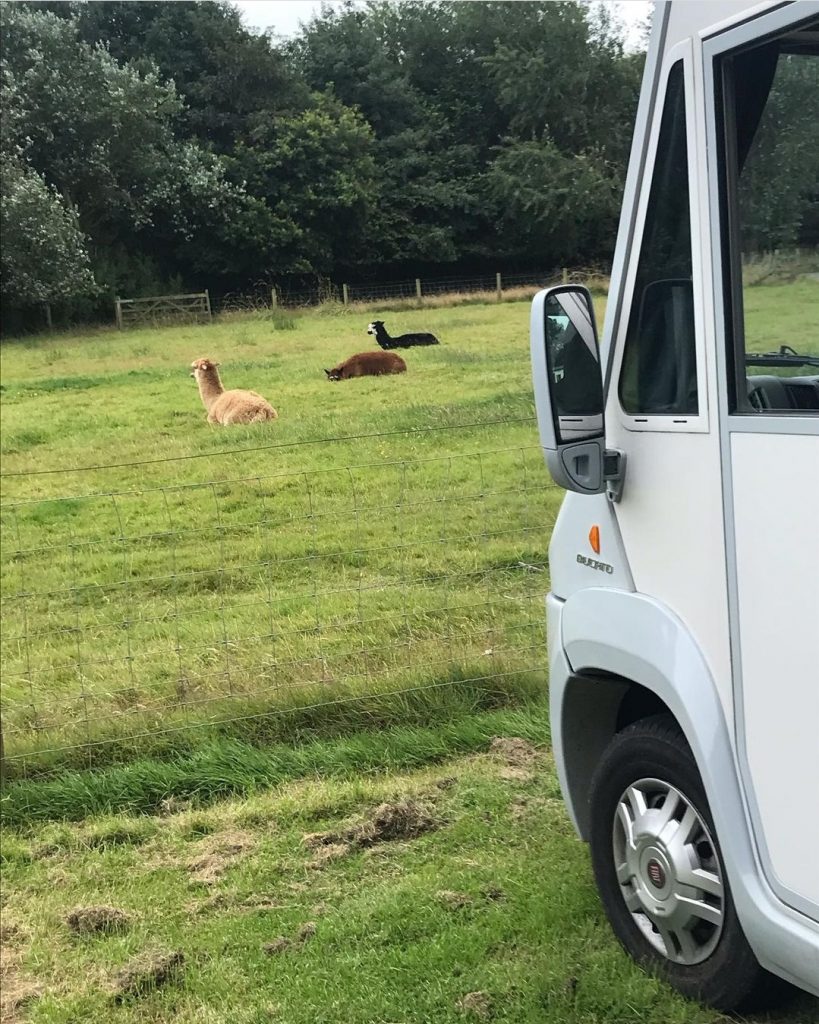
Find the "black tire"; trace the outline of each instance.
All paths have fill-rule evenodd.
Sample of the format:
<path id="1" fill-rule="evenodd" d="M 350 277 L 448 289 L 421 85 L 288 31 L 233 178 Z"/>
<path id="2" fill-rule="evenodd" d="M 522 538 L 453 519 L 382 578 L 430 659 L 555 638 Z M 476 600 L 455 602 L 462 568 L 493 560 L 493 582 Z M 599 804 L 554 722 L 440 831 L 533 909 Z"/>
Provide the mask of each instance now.
<path id="1" fill-rule="evenodd" d="M 773 1002 L 781 993 L 782 983 L 760 967 L 744 935 L 734 907 L 711 814 L 696 763 L 684 737 L 671 715 L 663 714 L 638 721 L 615 736 L 604 753 L 593 778 L 591 788 L 591 853 L 596 882 L 605 910 L 616 937 L 635 960 L 651 972 L 661 976 L 684 995 L 721 1010 L 746 1010 Z M 706 957 L 697 963 L 681 963 L 669 958 L 656 944 L 665 945 L 658 929 L 637 902 L 637 887 L 653 896 L 659 879 L 663 885 L 671 885 L 665 875 L 674 876 L 667 861 L 664 869 L 648 851 L 645 871 L 622 884 L 618 881 L 614 835 L 618 828 L 626 835 L 626 827 L 616 823 L 620 801 L 638 780 L 657 780 L 674 788 L 693 809 L 711 833 L 700 842 L 723 885 L 717 902 L 721 912 L 721 924 L 702 923 L 706 933 L 697 945 L 697 955 Z M 639 863 L 634 843 L 626 851 Z M 631 896 L 634 915 L 624 899 L 627 893 Z M 677 948 L 678 957 L 686 954 Z M 657 848 L 664 852 L 658 839 Z"/>

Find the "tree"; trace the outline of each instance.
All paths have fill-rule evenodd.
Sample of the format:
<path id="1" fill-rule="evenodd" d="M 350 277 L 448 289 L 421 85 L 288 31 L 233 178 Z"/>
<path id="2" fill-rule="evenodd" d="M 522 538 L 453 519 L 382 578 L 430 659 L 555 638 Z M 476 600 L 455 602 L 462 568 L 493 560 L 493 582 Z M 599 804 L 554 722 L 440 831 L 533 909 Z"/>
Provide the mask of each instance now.
<path id="1" fill-rule="evenodd" d="M 187 239 L 207 222 L 207 213 L 228 204 L 235 191 L 226 183 L 220 162 L 193 143 L 179 141 L 172 128 L 182 106 L 173 83 L 162 83 L 155 68 L 141 71 L 131 64 L 120 65 L 104 47 L 83 42 L 78 35 L 76 22 L 29 8 L 6 7 L 3 11 L 4 45 L 2 71 L 2 102 L 9 121 L 3 133 L 3 152 L 16 152 L 26 167 L 60 195 L 68 208 L 76 210 L 80 230 L 88 237 L 98 281 L 109 290 L 132 290 L 127 279 L 129 250 L 142 263 L 148 255 L 156 264 L 156 276 L 174 271 L 173 249 L 177 241 Z"/>
<path id="2" fill-rule="evenodd" d="M 22 306 L 38 303 L 51 303 L 93 293 L 98 289 L 90 268 L 86 240 L 79 228 L 77 213 L 38 175 L 13 158 L 4 157 L 0 166 L 0 233 L 3 241 L 0 259 L 2 267 L 2 294 L 5 301 Z"/>
<path id="3" fill-rule="evenodd" d="M 220 153 L 229 153 L 251 124 L 302 109 L 308 104 L 309 91 L 292 71 L 283 52 L 272 46 L 268 37 L 254 34 L 244 27 L 239 11 L 228 2 L 157 2 L 153 0 L 103 0 L 75 5 L 79 37 L 91 45 L 103 42 L 116 62 L 131 63 L 147 74 L 154 67 L 163 81 L 174 83 L 176 95 L 183 101 L 178 113 L 180 134 Z"/>
<path id="4" fill-rule="evenodd" d="M 819 240 L 819 136 L 815 128 L 819 110 L 819 62 L 814 58 L 788 54 L 779 56 L 772 86 L 741 175 L 739 196 L 741 212 L 743 250 L 750 252 L 767 251 L 780 247 L 792 247 L 797 244 L 816 245 Z"/>
<path id="5" fill-rule="evenodd" d="M 439 272 L 445 266 L 468 270 L 573 261 L 608 253 L 612 247 L 642 58 L 627 54 L 604 6 L 570 0 L 464 3 L 453 0 L 381 0 L 324 8 L 290 44 L 250 32 L 227 0 L 164 2 L 24 0 L 0 6 L 4 38 L 2 69 L 2 154 L 15 160 L 29 190 L 37 187 L 44 220 L 74 223 L 102 292 L 153 293 L 168 285 L 233 290 L 282 275 L 383 276 Z"/>
<path id="6" fill-rule="evenodd" d="M 353 266 L 361 257 L 368 238 L 367 225 L 378 197 L 372 131 L 360 115 L 328 95 L 316 94 L 309 108 L 293 117 L 281 118 L 274 124 L 261 125 L 254 131 L 248 144 L 239 144 L 231 164 L 235 178 L 240 174 L 264 228 L 258 243 L 266 249 L 264 266 L 268 273 L 330 274 L 337 266 Z"/>
<path id="7" fill-rule="evenodd" d="M 621 179 L 618 168 L 607 165 L 600 155 L 592 151 L 578 154 L 564 154 L 549 137 L 541 140 L 510 141 L 501 148 L 486 177 L 487 200 L 496 212 L 500 249 L 503 254 L 543 264 L 544 258 L 554 265 L 602 255 L 603 247 L 616 231 L 620 205 Z"/>

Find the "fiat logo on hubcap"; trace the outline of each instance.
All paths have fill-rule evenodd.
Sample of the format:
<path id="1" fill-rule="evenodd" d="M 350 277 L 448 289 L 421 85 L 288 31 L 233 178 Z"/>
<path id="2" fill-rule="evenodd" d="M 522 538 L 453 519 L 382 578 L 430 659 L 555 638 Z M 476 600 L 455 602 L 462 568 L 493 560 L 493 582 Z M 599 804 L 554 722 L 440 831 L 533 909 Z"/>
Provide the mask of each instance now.
<path id="1" fill-rule="evenodd" d="M 648 862 L 647 871 L 649 878 L 654 887 L 660 889 L 665 885 L 666 879 L 665 873 L 662 866 L 655 858 Z"/>

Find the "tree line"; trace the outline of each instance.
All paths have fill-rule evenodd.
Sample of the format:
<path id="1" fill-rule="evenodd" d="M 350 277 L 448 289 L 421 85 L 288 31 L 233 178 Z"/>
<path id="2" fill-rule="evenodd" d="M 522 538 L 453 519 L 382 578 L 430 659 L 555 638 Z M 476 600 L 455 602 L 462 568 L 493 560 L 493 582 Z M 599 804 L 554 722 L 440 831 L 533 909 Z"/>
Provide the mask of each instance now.
<path id="1" fill-rule="evenodd" d="M 573 264 L 609 257 L 615 234 L 644 55 L 628 52 L 604 5 L 565 1 L 459 3 L 448 0 L 407 0 L 326 7 L 291 41 L 251 32 L 228 2 L 43 2 L 2 4 L 0 172 L 2 176 L 2 292 L 7 315 L 51 302 L 76 319 L 110 312 L 110 298 L 208 287 L 216 293 L 321 278 L 372 280 Z"/>
<path id="2" fill-rule="evenodd" d="M 60 302 L 89 315 L 117 293 L 130 296 L 207 285 L 216 292 L 249 288 L 258 280 L 373 279 L 590 260 L 611 250 L 643 57 L 627 53 L 604 12 L 576 2 L 382 2 L 326 8 L 290 41 L 248 31 L 236 9 L 224 2 L 126 2 L 50 2 L 2 5 L 3 294 L 7 307 Z"/>

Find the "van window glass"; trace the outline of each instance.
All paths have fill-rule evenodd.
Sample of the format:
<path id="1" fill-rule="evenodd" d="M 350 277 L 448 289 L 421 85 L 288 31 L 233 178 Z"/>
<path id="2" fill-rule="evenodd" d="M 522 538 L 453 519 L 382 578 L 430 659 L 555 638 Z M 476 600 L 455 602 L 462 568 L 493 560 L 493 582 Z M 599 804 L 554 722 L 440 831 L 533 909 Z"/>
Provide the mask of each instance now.
<path id="1" fill-rule="evenodd" d="M 621 403 L 625 411 L 634 415 L 697 415 L 698 405 L 694 323 L 685 96 L 683 62 L 679 61 L 670 69 L 655 162 L 625 344 L 619 391 Z"/>
<path id="2" fill-rule="evenodd" d="M 816 44 L 818 21 L 781 38 L 724 58 L 726 188 L 732 265 L 728 335 L 734 345 L 728 361 L 734 368 L 730 398 L 732 411 L 753 414 L 819 414 L 819 128 L 819 50 Z"/>

